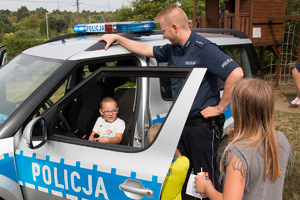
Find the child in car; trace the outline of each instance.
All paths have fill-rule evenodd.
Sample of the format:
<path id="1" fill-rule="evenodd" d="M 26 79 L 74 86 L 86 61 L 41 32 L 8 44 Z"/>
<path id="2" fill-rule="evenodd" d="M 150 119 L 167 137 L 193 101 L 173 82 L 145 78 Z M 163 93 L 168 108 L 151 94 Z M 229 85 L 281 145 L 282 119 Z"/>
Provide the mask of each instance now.
<path id="1" fill-rule="evenodd" d="M 89 138 L 90 141 L 93 141 L 105 143 L 119 144 L 121 142 L 123 134 L 125 127 L 125 122 L 117 116 L 119 108 L 117 107 L 117 103 L 115 99 L 111 97 L 105 97 L 100 103 L 100 107 L 99 111 L 101 115 L 97 120 L 94 126 L 91 134 Z"/>
<path id="2" fill-rule="evenodd" d="M 187 157 L 183 156 L 181 156 L 181 154 L 178 149 L 176 149 L 174 157 L 171 164 L 166 178 L 163 185 L 161 197 L 161 200 L 168 200 L 172 199 L 181 200 L 181 195 L 182 187 L 185 181 L 186 175 L 188 171 L 189 167 L 189 161 Z M 153 141 L 157 134 L 160 127 L 161 127 L 161 123 L 157 123 L 153 125 L 152 125 L 148 132 L 147 137 L 148 142 L 149 144 Z"/>

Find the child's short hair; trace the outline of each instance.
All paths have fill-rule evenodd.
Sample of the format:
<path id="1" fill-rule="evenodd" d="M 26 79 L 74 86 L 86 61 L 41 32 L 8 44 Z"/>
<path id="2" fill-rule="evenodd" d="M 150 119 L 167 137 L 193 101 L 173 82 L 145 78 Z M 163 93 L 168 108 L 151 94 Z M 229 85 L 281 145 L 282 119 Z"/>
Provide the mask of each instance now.
<path id="1" fill-rule="evenodd" d="M 116 100 L 114 98 L 110 97 L 107 97 L 103 98 L 100 102 L 100 108 L 102 108 L 103 103 L 111 102 L 115 102 L 117 104 Z"/>
<path id="2" fill-rule="evenodd" d="M 160 129 L 160 128 L 162 124 L 160 123 L 155 123 L 155 124 L 151 126 L 148 132 L 147 136 L 147 140 L 149 144 L 153 141 L 157 134 L 159 129 Z"/>

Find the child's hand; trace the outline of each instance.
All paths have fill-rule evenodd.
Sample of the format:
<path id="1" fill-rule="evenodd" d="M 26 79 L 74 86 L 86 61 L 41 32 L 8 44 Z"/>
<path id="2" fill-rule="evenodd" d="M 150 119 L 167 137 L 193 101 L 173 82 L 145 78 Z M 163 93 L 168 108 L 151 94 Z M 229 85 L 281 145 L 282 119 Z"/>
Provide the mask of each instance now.
<path id="1" fill-rule="evenodd" d="M 203 179 L 200 175 L 196 175 L 198 176 L 195 176 L 195 182 L 194 180 L 195 185 L 194 188 L 195 188 L 197 193 L 207 194 L 206 193 L 206 191 L 209 186 L 213 184 L 211 182 L 208 178 L 208 180 Z"/>
<path id="2" fill-rule="evenodd" d="M 108 143 L 109 141 L 108 137 L 102 136 L 103 137 L 94 138 L 93 141 L 105 143 Z"/>
<path id="3" fill-rule="evenodd" d="M 232 128 L 230 128 L 228 129 L 226 134 L 227 134 L 229 138 L 228 143 L 230 143 L 233 139 L 233 133 L 234 129 Z"/>

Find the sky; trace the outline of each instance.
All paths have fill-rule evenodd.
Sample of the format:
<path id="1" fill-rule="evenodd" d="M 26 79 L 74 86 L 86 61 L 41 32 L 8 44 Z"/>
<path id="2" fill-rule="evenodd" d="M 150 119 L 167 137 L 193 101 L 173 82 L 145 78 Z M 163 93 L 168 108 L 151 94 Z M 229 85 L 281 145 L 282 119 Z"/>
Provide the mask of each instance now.
<path id="1" fill-rule="evenodd" d="M 0 10 L 5 10 L 7 9 L 11 11 L 16 11 L 22 6 L 26 6 L 29 11 L 33 11 L 37 8 L 43 7 L 43 8 L 47 9 L 48 12 L 53 12 L 51 11 L 59 9 L 58 10 L 62 11 L 67 10 L 65 11 L 77 12 L 77 8 L 76 6 L 77 0 L 0 0 Z M 119 8 L 123 6 L 128 6 L 130 5 L 128 0 L 78 0 L 79 4 L 79 11 L 85 10 L 88 11 L 88 10 L 92 12 L 95 11 L 99 12 L 104 11 L 114 11 Z"/>

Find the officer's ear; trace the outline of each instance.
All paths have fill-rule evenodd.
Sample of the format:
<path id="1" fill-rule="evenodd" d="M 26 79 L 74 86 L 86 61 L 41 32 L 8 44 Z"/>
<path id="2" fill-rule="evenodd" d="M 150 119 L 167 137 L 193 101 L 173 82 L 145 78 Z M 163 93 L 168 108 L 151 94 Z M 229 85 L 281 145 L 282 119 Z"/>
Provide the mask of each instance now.
<path id="1" fill-rule="evenodd" d="M 175 24 L 172 24 L 172 27 L 175 31 L 178 30 L 177 24 L 173 23 Z"/>
<path id="2" fill-rule="evenodd" d="M 179 28 L 177 24 L 173 23 L 175 24 L 172 24 L 172 27 L 175 33 L 179 32 L 178 31 L 178 27 Z"/>

